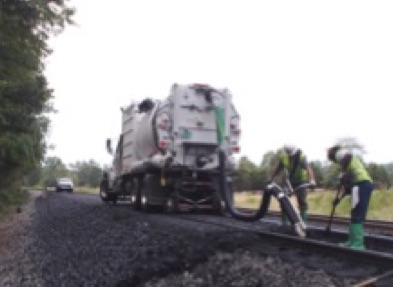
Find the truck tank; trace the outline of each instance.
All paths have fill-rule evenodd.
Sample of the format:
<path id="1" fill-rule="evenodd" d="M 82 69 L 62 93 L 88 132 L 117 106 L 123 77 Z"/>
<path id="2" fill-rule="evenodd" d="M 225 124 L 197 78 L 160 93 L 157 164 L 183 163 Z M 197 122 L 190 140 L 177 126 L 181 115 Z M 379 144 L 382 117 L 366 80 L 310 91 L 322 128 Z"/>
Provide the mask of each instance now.
<path id="1" fill-rule="evenodd" d="M 146 210 L 155 207 L 162 207 L 169 212 L 179 211 L 183 208 L 207 208 L 219 211 L 223 208 L 223 203 L 220 197 L 219 188 L 219 180 L 218 135 L 223 134 L 221 149 L 226 153 L 226 169 L 229 176 L 234 169 L 233 155 L 239 151 L 240 129 L 240 117 L 232 102 L 232 94 L 226 89 L 218 89 L 202 84 L 183 85 L 173 84 L 169 94 L 164 100 L 148 99 L 134 103 L 122 109 L 122 128 L 111 168 L 112 176 L 107 173 L 104 177 L 100 194 L 104 201 L 114 201 L 128 197 L 134 208 Z M 225 121 L 222 132 L 218 131 L 215 114 L 214 107 L 218 107 L 222 109 Z"/>

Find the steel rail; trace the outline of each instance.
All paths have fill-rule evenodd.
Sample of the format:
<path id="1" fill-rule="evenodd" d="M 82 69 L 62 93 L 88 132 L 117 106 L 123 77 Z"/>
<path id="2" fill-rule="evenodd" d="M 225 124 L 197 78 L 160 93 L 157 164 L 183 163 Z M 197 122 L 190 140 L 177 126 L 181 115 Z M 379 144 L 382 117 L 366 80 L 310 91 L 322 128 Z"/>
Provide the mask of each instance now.
<path id="1" fill-rule="evenodd" d="M 393 222 L 389 221 L 381 220 L 373 220 L 369 219 L 371 220 L 366 220 L 365 224 L 366 226 L 375 227 L 381 227 L 393 229 Z M 317 220 L 324 221 L 324 222 L 328 221 L 328 216 L 326 215 L 313 214 L 309 214 L 307 219 L 313 220 Z M 335 216 L 334 218 L 334 222 L 339 223 L 349 223 L 350 219 L 351 218 L 339 216 Z M 277 211 L 270 211 L 266 214 L 268 215 L 277 217 L 281 216 L 281 212 Z"/>
<path id="2" fill-rule="evenodd" d="M 308 238 L 303 238 L 292 235 L 263 230 L 259 230 L 255 228 L 255 225 L 251 226 L 240 225 L 238 221 L 229 223 L 225 223 L 221 221 L 213 221 L 206 218 L 201 219 L 199 218 L 194 218 L 190 216 L 172 215 L 167 215 L 176 218 L 212 225 L 239 230 L 246 232 L 251 232 L 259 235 L 265 238 L 273 240 L 276 242 L 280 242 L 309 249 L 312 248 L 319 252 L 323 249 L 324 252 L 328 252 L 330 254 L 337 254 L 337 256 L 342 256 L 346 258 L 350 257 L 353 260 L 360 260 L 354 262 L 368 262 L 389 268 L 393 268 L 393 253 L 386 253 L 374 250 L 358 250 L 339 246 L 338 244 L 314 239 Z"/>
<path id="3" fill-rule="evenodd" d="M 366 220 L 364 224 L 365 230 L 372 231 L 388 235 L 393 235 L 393 222 L 389 221 L 379 220 Z M 327 223 L 329 219 L 327 215 L 309 214 L 308 217 L 308 221 L 311 222 L 323 223 Z M 334 225 L 345 226 L 349 224 L 351 218 L 335 216 L 332 223 Z M 278 218 L 281 217 L 281 212 L 277 211 L 268 211 L 265 218 L 266 220 L 270 217 Z M 247 211 L 251 211 L 254 209 L 239 208 L 240 210 Z"/>

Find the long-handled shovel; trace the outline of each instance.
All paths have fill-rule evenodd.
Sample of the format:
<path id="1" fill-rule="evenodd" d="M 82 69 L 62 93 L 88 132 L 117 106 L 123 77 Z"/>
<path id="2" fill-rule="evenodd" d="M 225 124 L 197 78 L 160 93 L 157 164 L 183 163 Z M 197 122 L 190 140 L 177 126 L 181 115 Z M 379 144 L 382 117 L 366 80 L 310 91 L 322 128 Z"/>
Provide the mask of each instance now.
<path id="1" fill-rule="evenodd" d="M 329 234 L 330 234 L 331 230 L 331 226 L 333 219 L 336 207 L 342 198 L 341 194 L 342 186 L 343 185 L 340 185 L 337 190 L 335 198 L 334 202 L 333 200 L 332 208 L 330 216 L 325 232 Z"/>

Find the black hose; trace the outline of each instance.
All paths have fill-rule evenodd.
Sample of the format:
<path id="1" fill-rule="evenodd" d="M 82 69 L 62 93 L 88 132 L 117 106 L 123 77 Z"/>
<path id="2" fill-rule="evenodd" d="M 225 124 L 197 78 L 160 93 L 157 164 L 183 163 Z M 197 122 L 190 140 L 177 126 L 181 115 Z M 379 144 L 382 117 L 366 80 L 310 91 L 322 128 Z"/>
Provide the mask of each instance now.
<path id="1" fill-rule="evenodd" d="M 295 224 L 299 222 L 300 220 L 299 216 L 298 215 L 292 205 L 289 198 L 284 193 L 276 184 L 271 184 L 269 187 L 270 192 L 276 197 L 279 202 L 282 211 L 288 218 L 291 223 L 291 224 Z"/>
<path id="2" fill-rule="evenodd" d="M 220 174 L 219 183 L 220 191 L 221 195 L 224 200 L 226 207 L 227 211 L 236 219 L 244 221 L 256 221 L 263 217 L 267 212 L 270 202 L 272 193 L 266 189 L 263 195 L 259 209 L 256 213 L 245 213 L 241 212 L 234 207 L 233 204 L 228 186 L 225 166 L 226 158 L 224 151 L 220 150 L 218 156 L 219 154 L 219 170 Z"/>

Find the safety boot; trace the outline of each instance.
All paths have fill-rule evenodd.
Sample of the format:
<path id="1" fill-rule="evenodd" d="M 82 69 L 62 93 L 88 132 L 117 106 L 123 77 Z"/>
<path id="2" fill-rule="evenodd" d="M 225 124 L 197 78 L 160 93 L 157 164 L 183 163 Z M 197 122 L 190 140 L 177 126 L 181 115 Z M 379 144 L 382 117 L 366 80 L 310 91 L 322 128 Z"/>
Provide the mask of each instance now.
<path id="1" fill-rule="evenodd" d="M 365 249 L 364 242 L 363 232 L 363 228 L 362 224 L 350 224 L 349 229 L 349 236 L 347 241 L 338 244 L 342 247 L 347 247 L 355 249 L 363 250 Z"/>
<path id="2" fill-rule="evenodd" d="M 304 223 L 308 222 L 307 221 L 307 211 L 305 210 L 301 210 L 300 213 L 300 215 Z"/>
<path id="3" fill-rule="evenodd" d="M 350 229 L 352 236 L 352 237 L 350 241 L 349 247 L 353 249 L 361 250 L 365 250 L 366 249 L 364 243 L 363 224 L 360 223 L 350 224 Z"/>
<path id="4" fill-rule="evenodd" d="M 287 218 L 286 214 L 282 213 L 281 216 L 281 226 L 285 227 L 288 226 L 288 216 Z"/>
<path id="5" fill-rule="evenodd" d="M 290 229 L 290 225 L 288 219 L 288 218 L 283 212 L 281 215 L 281 225 L 279 227 L 279 231 L 284 232 L 288 232 Z"/>

